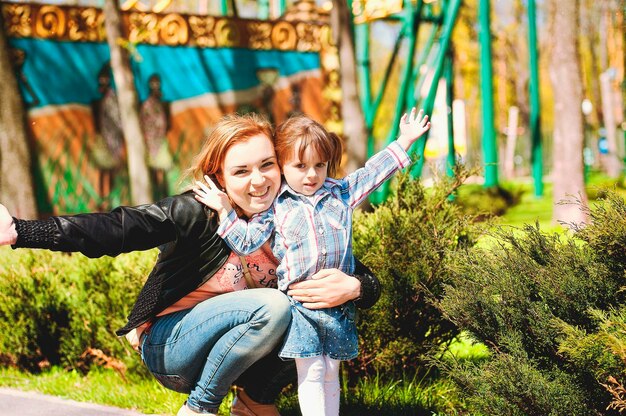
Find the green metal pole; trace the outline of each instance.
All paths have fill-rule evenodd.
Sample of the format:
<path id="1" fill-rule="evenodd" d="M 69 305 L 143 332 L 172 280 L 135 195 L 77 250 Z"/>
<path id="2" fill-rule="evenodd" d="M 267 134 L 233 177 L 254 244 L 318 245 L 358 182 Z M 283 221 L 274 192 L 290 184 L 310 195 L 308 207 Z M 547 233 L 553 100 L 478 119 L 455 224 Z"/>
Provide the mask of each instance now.
<path id="1" fill-rule="evenodd" d="M 530 121 L 532 173 L 534 182 L 534 192 L 537 197 L 543 196 L 543 163 L 541 135 L 541 115 L 539 91 L 538 58 L 537 45 L 536 22 L 535 0 L 528 0 L 528 20 L 529 22 L 528 37 L 530 76 L 529 88 L 530 102 Z"/>
<path id="2" fill-rule="evenodd" d="M 407 95 L 411 82 L 411 76 L 413 72 L 416 44 L 417 43 L 419 15 L 423 1 L 419 0 L 415 6 L 412 2 L 408 2 L 406 17 L 404 24 L 406 29 L 404 33 L 409 40 L 407 55 L 407 60 L 402 73 L 401 82 L 396 104 L 396 109 L 390 132 L 387 139 L 387 144 L 395 140 L 399 129 L 399 123 L 405 109 Z"/>
<path id="3" fill-rule="evenodd" d="M 404 28 L 399 33 L 397 38 L 390 58 L 373 102 L 370 100 L 369 104 L 364 106 L 365 120 L 367 129 L 369 133 L 367 151 L 368 157 L 372 156 L 375 152 L 375 140 L 373 136 L 373 126 L 375 118 L 388 84 L 394 64 L 397 58 L 404 35 Z M 370 90 L 371 84 L 369 62 L 369 39 L 368 37 L 367 50 L 367 68 L 365 68 L 365 59 L 363 65 L 364 67 L 359 79 L 364 80 L 362 84 L 367 84 L 367 90 Z M 362 104 L 364 101 L 363 96 L 361 98 Z M 365 89 L 360 90 L 364 91 Z"/>
<path id="4" fill-rule="evenodd" d="M 406 98 L 414 63 L 415 50 L 417 38 L 417 24 L 418 14 L 421 9 L 422 1 L 419 0 L 416 6 L 410 1 L 406 6 L 406 12 L 403 27 L 404 33 L 409 42 L 407 54 L 407 61 L 404 67 L 401 78 L 394 116 L 387 139 L 387 143 L 392 142 L 396 138 L 399 128 L 399 123 L 405 108 Z M 375 191 L 370 196 L 370 202 L 373 204 L 380 204 L 387 198 L 389 191 L 389 181 L 386 181 Z"/>
<path id="5" fill-rule="evenodd" d="M 278 3 L 278 15 L 281 16 L 285 13 L 287 5 L 287 0 L 279 0 Z"/>
<path id="6" fill-rule="evenodd" d="M 407 103 L 406 108 L 411 108 L 416 105 L 418 99 L 417 99 L 425 79 L 427 78 L 427 73 L 420 73 L 422 67 L 425 63 L 432 49 L 439 27 L 438 25 L 432 23 L 432 28 L 428 38 L 424 46 L 421 51 L 415 64 L 409 91 L 407 95 Z"/>
<path id="7" fill-rule="evenodd" d="M 261 19 L 268 19 L 270 15 L 270 0 L 257 0 L 258 2 L 258 18 Z"/>
<path id="8" fill-rule="evenodd" d="M 221 13 L 224 17 L 225 16 L 228 14 L 229 8 L 229 0 L 221 0 Z"/>
<path id="9" fill-rule="evenodd" d="M 447 117 L 448 148 L 448 151 L 446 167 L 446 172 L 449 177 L 453 177 L 455 173 L 456 160 L 456 156 L 454 140 L 453 109 L 453 64 L 452 55 L 449 51 L 444 63 L 444 71 L 443 76 L 445 77 L 446 85 L 446 95 Z"/>
<path id="10" fill-rule="evenodd" d="M 449 6 L 446 10 L 445 14 L 441 37 L 439 41 L 439 49 L 433 67 L 433 79 L 429 89 L 428 93 L 421 106 L 427 115 L 431 116 L 438 86 L 438 82 L 442 74 L 444 61 L 449 45 L 453 28 L 462 0 L 451 0 Z M 414 177 L 420 177 L 423 168 L 425 144 L 428 136 L 428 131 L 422 140 L 421 138 L 417 144 L 417 149 L 414 153 L 419 156 L 411 172 Z"/>
<path id="11" fill-rule="evenodd" d="M 373 124 L 375 117 L 377 111 L 379 107 L 383 97 L 390 78 L 393 67 L 398 55 L 402 41 L 404 37 L 404 29 L 402 29 L 398 35 L 389 61 L 386 68 L 379 87 L 378 91 L 374 100 L 371 106 L 371 111 L 366 115 L 366 119 L 368 123 Z"/>
<path id="12" fill-rule="evenodd" d="M 479 19 L 480 27 L 479 31 L 480 51 L 481 79 L 482 121 L 483 129 L 482 145 L 483 151 L 483 160 L 485 167 L 485 174 L 484 187 L 488 188 L 498 186 L 498 167 L 497 150 L 494 123 L 494 107 L 492 78 L 493 74 L 492 67 L 491 41 L 490 22 L 490 0 L 479 0 Z"/>
<path id="13" fill-rule="evenodd" d="M 359 73 L 359 79 L 363 81 L 359 83 L 360 91 L 360 99 L 362 108 L 367 112 L 371 105 L 371 73 L 370 69 L 369 38 L 369 24 L 367 23 L 355 25 L 355 44 L 357 59 L 357 66 Z"/>

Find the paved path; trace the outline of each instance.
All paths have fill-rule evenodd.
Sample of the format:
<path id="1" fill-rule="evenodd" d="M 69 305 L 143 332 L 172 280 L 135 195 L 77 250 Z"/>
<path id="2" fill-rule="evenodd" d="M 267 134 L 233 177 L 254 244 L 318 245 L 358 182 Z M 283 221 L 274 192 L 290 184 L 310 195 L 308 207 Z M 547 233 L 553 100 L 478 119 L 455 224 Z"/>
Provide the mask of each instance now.
<path id="1" fill-rule="evenodd" d="M 144 414 L 124 409 L 69 400 L 34 392 L 26 392 L 14 389 L 6 388 L 0 388 L 0 416 L 111 416 L 115 415 L 120 416 L 145 416 Z"/>

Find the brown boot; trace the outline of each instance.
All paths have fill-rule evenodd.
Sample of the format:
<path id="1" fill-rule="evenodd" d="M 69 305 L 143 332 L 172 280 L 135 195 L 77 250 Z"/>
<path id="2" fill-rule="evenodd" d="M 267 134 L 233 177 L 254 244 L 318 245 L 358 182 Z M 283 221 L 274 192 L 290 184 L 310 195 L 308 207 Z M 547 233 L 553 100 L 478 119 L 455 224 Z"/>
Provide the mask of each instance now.
<path id="1" fill-rule="evenodd" d="M 247 395 L 243 389 L 238 388 L 236 396 L 231 406 L 230 416 L 280 416 L 279 412 L 274 404 L 261 404 L 254 401 Z"/>

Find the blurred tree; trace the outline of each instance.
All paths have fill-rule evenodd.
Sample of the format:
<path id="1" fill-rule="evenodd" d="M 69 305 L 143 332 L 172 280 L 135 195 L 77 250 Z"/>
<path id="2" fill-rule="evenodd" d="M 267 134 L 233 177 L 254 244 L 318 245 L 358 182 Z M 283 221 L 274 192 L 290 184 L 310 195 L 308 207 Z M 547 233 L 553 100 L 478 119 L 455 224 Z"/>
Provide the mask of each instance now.
<path id="1" fill-rule="evenodd" d="M 560 203 L 577 195 L 585 204 L 587 199 L 584 182 L 583 169 L 583 123 L 581 107 L 582 99 L 582 81 L 578 46 L 579 24 L 579 0 L 565 1 L 551 0 L 549 13 L 550 19 L 551 58 L 549 72 L 554 95 L 554 110 L 553 195 L 553 221 L 559 221 L 580 223 L 586 220 L 586 214 L 577 205 Z"/>
<path id="2" fill-rule="evenodd" d="M 26 115 L 12 64 L 8 42 L 4 32 L 4 25 L 2 16 L 0 12 L 0 85 L 3 85 L 0 89 L 0 199 L 7 207 L 12 214 L 22 218 L 37 218 L 37 212 L 31 172 L 31 156 L 28 144 L 26 125 Z"/>
<path id="3" fill-rule="evenodd" d="M 118 0 L 106 0 L 104 5 L 105 29 L 111 56 L 111 66 L 117 90 L 122 126 L 127 152 L 131 200 L 133 204 L 141 204 L 151 202 L 152 198 L 151 186 L 149 178 L 149 173 L 146 161 L 146 151 L 140 121 L 138 99 L 134 85 L 134 81 L 127 50 L 123 46 L 120 10 Z"/>

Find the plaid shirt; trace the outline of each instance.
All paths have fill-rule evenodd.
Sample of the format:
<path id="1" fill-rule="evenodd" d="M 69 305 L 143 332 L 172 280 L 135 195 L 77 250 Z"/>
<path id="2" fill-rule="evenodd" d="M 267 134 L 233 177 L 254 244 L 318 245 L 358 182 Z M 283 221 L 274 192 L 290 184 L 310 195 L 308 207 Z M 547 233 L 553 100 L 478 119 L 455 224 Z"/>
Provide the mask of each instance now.
<path id="1" fill-rule="evenodd" d="M 280 263 L 277 269 L 278 289 L 285 291 L 291 283 L 305 279 L 322 269 L 337 268 L 348 274 L 352 274 L 354 267 L 354 260 L 352 252 L 352 214 L 354 209 L 372 192 L 398 170 L 409 165 L 410 159 L 407 154 L 396 141 L 369 159 L 365 166 L 339 180 L 328 178 L 323 185 L 315 194 L 308 196 L 295 193 L 286 183 L 282 184 L 280 191 L 271 208 L 250 218 L 248 222 L 237 217 L 234 210 L 230 212 L 228 218 L 219 225 L 218 233 L 237 254 L 244 255 L 254 252 L 273 235 L 272 251 Z"/>

